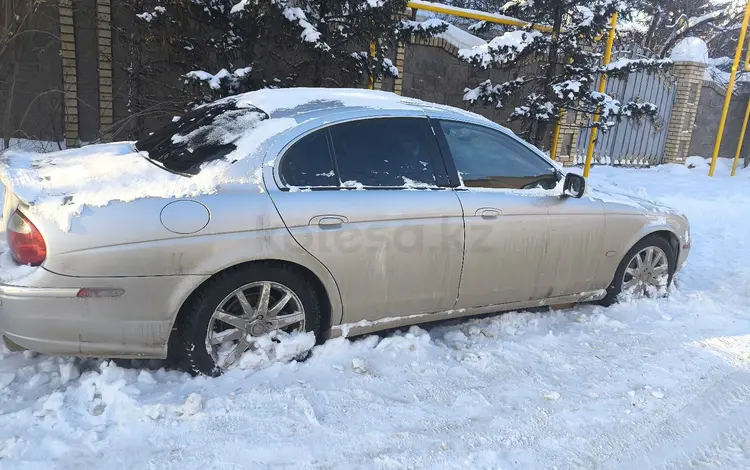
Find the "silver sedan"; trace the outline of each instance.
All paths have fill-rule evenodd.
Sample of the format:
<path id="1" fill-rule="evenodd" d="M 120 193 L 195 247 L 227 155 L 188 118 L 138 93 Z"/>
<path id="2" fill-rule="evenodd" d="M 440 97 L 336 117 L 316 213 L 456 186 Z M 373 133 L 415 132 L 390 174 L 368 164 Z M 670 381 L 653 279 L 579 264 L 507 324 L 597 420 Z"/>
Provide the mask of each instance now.
<path id="1" fill-rule="evenodd" d="M 563 171 L 545 155 L 504 128 L 472 113 L 380 92 L 357 90 L 262 90 L 201 107 L 139 141 L 103 145 L 39 156 L 6 156 L 2 177 L 7 189 L 4 212 L 10 253 L 16 264 L 36 266 L 0 286 L 0 332 L 9 346 L 47 353 L 91 356 L 160 358 L 179 357 L 192 372 L 215 375 L 232 366 L 262 336 L 277 332 L 312 331 L 320 342 L 334 335 L 363 333 L 448 318 L 519 309 L 598 301 L 609 304 L 622 296 L 662 296 L 687 258 L 691 243 L 687 218 L 661 205 L 588 187 L 583 177 Z M 95 189 L 56 180 L 70 162 L 103 156 L 133 168 L 147 167 L 135 182 L 123 183 L 129 174 L 97 180 L 99 187 L 124 189 L 107 199 L 89 197 Z M 135 194 L 130 189 L 146 179 L 160 187 Z M 61 225 L 54 214 L 70 214 L 70 221 Z M 23 184 L 37 178 L 43 191 Z M 53 196 L 62 201 L 51 211 Z"/>

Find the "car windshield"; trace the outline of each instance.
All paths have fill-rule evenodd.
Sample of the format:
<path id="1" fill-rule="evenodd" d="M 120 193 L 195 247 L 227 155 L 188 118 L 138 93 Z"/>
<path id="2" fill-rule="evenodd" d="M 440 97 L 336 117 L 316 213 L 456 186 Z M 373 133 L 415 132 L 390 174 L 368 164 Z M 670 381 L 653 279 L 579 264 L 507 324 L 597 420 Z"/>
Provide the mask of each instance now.
<path id="1" fill-rule="evenodd" d="M 223 158 L 236 149 L 235 142 L 246 132 L 258 126 L 260 122 L 269 118 L 268 114 L 257 108 L 243 103 L 241 108 L 234 99 L 214 104 L 198 107 L 146 137 L 137 141 L 134 145 L 138 151 L 146 152 L 149 160 L 158 166 L 172 172 L 187 175 L 199 174 L 202 164 Z"/>

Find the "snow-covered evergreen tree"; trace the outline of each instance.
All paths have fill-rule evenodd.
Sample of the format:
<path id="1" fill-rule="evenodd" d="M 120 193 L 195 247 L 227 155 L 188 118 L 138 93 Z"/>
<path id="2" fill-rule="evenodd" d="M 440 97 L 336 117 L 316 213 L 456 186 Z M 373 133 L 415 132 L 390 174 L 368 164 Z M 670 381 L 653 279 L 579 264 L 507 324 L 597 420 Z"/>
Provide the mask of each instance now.
<path id="1" fill-rule="evenodd" d="M 184 69 L 183 79 L 195 102 L 206 102 L 225 96 L 266 87 L 311 86 L 343 87 L 348 86 L 361 86 L 369 80 L 397 76 L 399 72 L 391 60 L 396 44 L 412 34 L 425 37 L 444 31 L 447 26 L 438 21 L 421 23 L 401 20 L 401 15 L 406 7 L 406 0 L 156 0 L 148 2 L 132 1 L 143 31 L 154 36 L 154 43 L 168 44 L 173 63 L 179 63 Z M 371 43 L 375 51 L 371 55 Z"/>
<path id="2" fill-rule="evenodd" d="M 493 83 L 489 80 L 466 89 L 464 99 L 473 102 L 483 102 L 503 108 L 510 97 L 524 90 L 533 90 L 526 94 L 522 105 L 516 107 L 510 119 L 525 122 L 529 138 L 539 144 L 545 144 L 548 137 L 549 123 L 557 121 L 565 110 L 601 116 L 595 126 L 605 131 L 621 119 L 656 115 L 656 105 L 645 102 L 622 103 L 595 88 L 598 78 L 605 74 L 610 77 L 623 76 L 638 70 L 654 71 L 671 65 L 671 61 L 646 59 L 633 60 L 619 59 L 606 66 L 602 66 L 602 53 L 599 38 L 607 35 L 611 15 L 616 12 L 625 13 L 627 6 L 620 0 L 509 0 L 502 9 L 505 14 L 527 20 L 534 24 L 552 26 L 551 33 L 541 32 L 531 28 L 506 32 L 492 39 L 487 45 L 459 51 L 459 57 L 479 68 L 516 68 L 529 59 L 535 59 L 540 66 L 528 74 L 519 74 L 515 79 L 502 83 Z"/>

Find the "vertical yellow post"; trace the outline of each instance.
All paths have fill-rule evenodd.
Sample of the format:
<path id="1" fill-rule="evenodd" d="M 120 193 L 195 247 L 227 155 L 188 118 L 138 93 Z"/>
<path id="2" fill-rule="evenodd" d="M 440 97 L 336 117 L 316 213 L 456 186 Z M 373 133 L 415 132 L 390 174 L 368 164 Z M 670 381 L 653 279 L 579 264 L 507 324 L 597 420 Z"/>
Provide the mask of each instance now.
<path id="1" fill-rule="evenodd" d="M 750 18 L 750 0 L 746 5 L 745 11 L 737 47 L 731 71 L 721 118 L 713 151 L 711 164 L 709 172 L 709 176 L 713 176 L 715 171 L 722 140 L 728 112 L 732 96 L 739 63 L 742 56 L 742 51 L 744 44 Z"/>
<path id="2" fill-rule="evenodd" d="M 550 157 L 552 160 L 556 160 L 558 143 L 561 126 L 561 121 L 562 120 L 558 119 L 555 125 L 554 131 L 551 144 L 550 151 Z"/>
<path id="3" fill-rule="evenodd" d="M 371 41 L 369 46 L 369 50 L 371 61 L 375 60 L 376 48 L 375 42 Z M 369 81 L 368 88 L 370 89 L 374 89 L 375 81 L 375 77 L 373 73 L 369 74 Z"/>
<path id="4" fill-rule="evenodd" d="M 614 42 L 615 36 L 617 17 L 618 15 L 616 11 L 612 16 L 610 22 L 610 26 L 603 63 L 605 66 L 609 64 L 611 59 L 611 54 Z M 593 157 L 595 142 L 598 129 L 594 127 L 591 131 L 588 144 L 583 176 L 588 178 Z M 603 74 L 600 79 L 599 88 L 599 93 L 604 93 L 606 85 L 606 74 Z M 594 113 L 593 122 L 596 123 L 599 121 L 599 115 Z"/>
<path id="5" fill-rule="evenodd" d="M 735 176 L 739 161 L 748 124 L 748 122 L 750 119 L 750 99 L 749 97 L 743 124 L 738 144 L 732 168 L 731 176 Z"/>

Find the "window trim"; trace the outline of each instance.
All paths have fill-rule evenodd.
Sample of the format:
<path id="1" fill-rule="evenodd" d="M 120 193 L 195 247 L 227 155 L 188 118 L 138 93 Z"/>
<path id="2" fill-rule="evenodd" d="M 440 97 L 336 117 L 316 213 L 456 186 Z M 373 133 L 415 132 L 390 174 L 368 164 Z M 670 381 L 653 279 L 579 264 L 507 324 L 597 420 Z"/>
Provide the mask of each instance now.
<path id="1" fill-rule="evenodd" d="M 334 176 L 338 182 L 340 180 L 337 163 L 334 158 L 331 142 L 331 137 L 328 127 L 320 127 L 295 137 L 292 141 L 286 144 L 278 161 L 274 166 L 274 178 L 279 189 L 290 192 L 291 188 L 318 190 L 324 190 L 339 189 L 340 186 L 301 186 L 291 185 L 287 183 L 281 172 L 281 168 L 283 160 L 292 148 L 306 138 L 321 131 L 325 138 L 328 151 L 328 156 Z"/>
<path id="2" fill-rule="evenodd" d="M 442 127 L 442 122 L 449 122 L 474 127 L 500 135 L 511 140 L 525 148 L 532 154 L 541 161 L 551 166 L 555 171 L 559 178 L 565 176 L 555 166 L 542 156 L 526 142 L 514 135 L 475 122 L 444 118 L 432 119 L 435 124 L 435 130 L 441 150 L 444 156 L 451 180 L 455 179 L 457 183 L 455 189 L 461 191 L 466 191 L 478 188 L 464 186 L 451 151 L 446 137 Z M 510 191 L 518 191 L 518 189 L 506 188 Z M 497 190 L 504 190 L 499 188 Z"/>
<path id="3" fill-rule="evenodd" d="M 323 125 L 309 130 L 299 135 L 284 145 L 280 152 L 275 164 L 273 172 L 276 185 L 280 191 L 289 192 L 293 187 L 302 190 L 320 191 L 343 190 L 443 190 L 452 188 L 452 180 L 438 141 L 438 133 L 428 115 L 416 116 L 384 115 L 370 115 L 368 116 L 360 116 L 340 121 L 327 123 Z M 331 129 L 335 126 L 348 123 L 376 119 L 424 119 L 436 140 L 435 150 L 430 156 L 435 182 L 435 186 L 425 187 L 381 186 L 371 186 L 367 185 L 360 188 L 341 186 L 341 179 L 338 164 L 338 160 L 332 140 Z M 336 186 L 289 186 L 284 180 L 280 171 L 281 163 L 293 146 L 306 137 L 318 131 L 324 131 L 329 150 L 329 155 L 332 161 L 334 174 L 340 183 Z"/>

